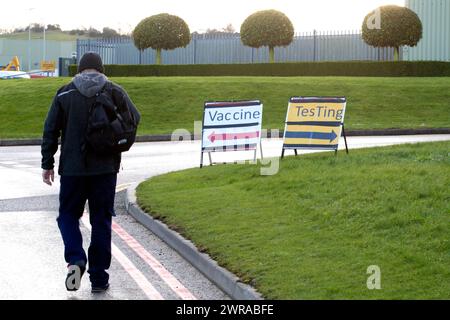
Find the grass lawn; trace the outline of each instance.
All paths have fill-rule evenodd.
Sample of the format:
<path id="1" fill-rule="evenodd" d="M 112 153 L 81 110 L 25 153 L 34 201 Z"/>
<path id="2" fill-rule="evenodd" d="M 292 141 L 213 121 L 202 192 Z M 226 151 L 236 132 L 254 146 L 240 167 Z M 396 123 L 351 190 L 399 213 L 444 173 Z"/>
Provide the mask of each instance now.
<path id="1" fill-rule="evenodd" d="M 112 79 L 127 89 L 143 116 L 138 134 L 160 134 L 171 133 L 176 129 L 184 128 L 193 132 L 194 121 L 202 121 L 203 103 L 208 100 L 261 99 L 264 104 L 263 127 L 269 129 L 283 129 L 288 99 L 296 95 L 343 95 L 348 97 L 346 120 L 346 129 L 423 128 L 450 127 L 450 78 L 365 78 L 343 77 L 181 77 L 116 78 Z M 53 96 L 58 88 L 70 80 L 67 78 L 51 79 L 0 81 L 0 112 L 3 116 L 0 126 L 0 139 L 13 138 L 40 137 L 44 120 Z"/>
<path id="2" fill-rule="evenodd" d="M 352 150 L 349 156 L 341 153 L 335 158 L 332 153 L 313 154 L 297 157 L 288 157 L 281 161 L 279 174 L 272 176 L 261 176 L 258 165 L 225 165 L 182 171 L 152 178 L 138 187 L 137 194 L 140 205 L 154 216 L 167 222 L 224 266 L 257 288 L 265 297 L 275 299 L 450 299 L 450 194 L 450 141 L 360 150 Z M 367 290 L 367 268 L 374 264 L 381 268 L 381 290 Z"/>

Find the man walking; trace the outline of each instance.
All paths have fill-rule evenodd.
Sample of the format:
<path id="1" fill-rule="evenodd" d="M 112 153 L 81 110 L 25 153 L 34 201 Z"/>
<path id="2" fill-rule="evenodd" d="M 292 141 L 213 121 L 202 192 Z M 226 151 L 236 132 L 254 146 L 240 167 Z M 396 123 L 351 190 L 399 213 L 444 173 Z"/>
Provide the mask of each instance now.
<path id="1" fill-rule="evenodd" d="M 126 104 L 136 128 L 141 116 L 123 88 L 109 81 L 104 74 L 104 69 L 101 58 L 98 54 L 90 52 L 83 55 L 79 63 L 78 73 L 70 83 L 58 90 L 51 106 L 44 125 L 43 140 L 41 148 L 42 158 L 43 179 L 44 183 L 51 185 L 54 180 L 54 156 L 58 148 L 58 139 L 61 135 L 61 151 L 58 172 L 60 176 L 59 213 L 57 220 L 64 244 L 64 256 L 69 269 L 66 279 L 66 289 L 72 291 L 78 290 L 81 278 L 86 269 L 87 263 L 93 292 L 103 292 L 109 288 L 109 274 L 105 271 L 110 268 L 111 258 L 111 225 L 114 214 L 114 204 L 116 181 L 120 166 L 121 158 L 120 152 L 105 154 L 96 153 L 95 148 L 90 147 L 87 135 L 90 125 L 90 119 L 96 98 L 107 86 L 115 104 Z M 87 256 L 82 245 L 82 237 L 79 226 L 79 220 L 83 214 L 86 200 L 89 204 L 89 216 L 92 227 L 91 240 Z"/>

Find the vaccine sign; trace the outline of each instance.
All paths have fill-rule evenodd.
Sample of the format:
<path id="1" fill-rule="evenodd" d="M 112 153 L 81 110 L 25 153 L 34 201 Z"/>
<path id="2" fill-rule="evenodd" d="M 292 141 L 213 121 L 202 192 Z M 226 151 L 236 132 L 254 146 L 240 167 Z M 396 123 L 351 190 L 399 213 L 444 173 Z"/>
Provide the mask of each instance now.
<path id="1" fill-rule="evenodd" d="M 205 103 L 203 120 L 202 139 L 202 152 L 220 152 L 231 151 L 256 150 L 261 138 L 262 114 L 263 104 L 258 100 L 252 101 L 222 102 L 209 102 Z"/>
<path id="2" fill-rule="evenodd" d="M 314 149 L 337 150 L 344 120 L 346 104 L 346 97 L 294 97 L 290 99 L 286 120 L 283 149 Z"/>

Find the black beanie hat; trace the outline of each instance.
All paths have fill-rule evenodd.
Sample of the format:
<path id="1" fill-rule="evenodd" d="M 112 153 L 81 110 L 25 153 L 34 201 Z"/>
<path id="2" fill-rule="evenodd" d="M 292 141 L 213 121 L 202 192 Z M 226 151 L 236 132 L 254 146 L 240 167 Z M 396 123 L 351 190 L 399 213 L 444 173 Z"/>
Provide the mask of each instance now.
<path id="1" fill-rule="evenodd" d="M 104 73 L 104 69 L 101 57 L 97 53 L 93 52 L 88 52 L 84 54 L 80 60 L 78 67 L 78 71 L 80 74 L 83 70 L 90 69 L 94 69 L 101 73 Z"/>

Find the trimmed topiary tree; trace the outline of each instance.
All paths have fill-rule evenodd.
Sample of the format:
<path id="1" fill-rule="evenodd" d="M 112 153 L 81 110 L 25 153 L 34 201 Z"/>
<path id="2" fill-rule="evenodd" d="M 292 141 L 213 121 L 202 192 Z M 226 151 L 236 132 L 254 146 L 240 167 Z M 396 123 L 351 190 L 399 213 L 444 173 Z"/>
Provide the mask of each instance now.
<path id="1" fill-rule="evenodd" d="M 385 6 L 382 6 L 367 15 L 364 20 L 362 27 L 362 37 L 367 44 L 376 47 L 391 47 L 395 49 L 394 60 L 399 61 L 399 50 L 400 46 L 416 46 L 422 37 L 423 28 L 420 19 L 415 12 L 407 8 L 393 5 L 389 5 Z M 379 21 L 378 25 L 370 22 L 374 19 L 378 19 Z"/>
<path id="2" fill-rule="evenodd" d="M 269 46 L 269 51 L 270 63 L 274 62 L 274 48 L 278 46 L 288 46 L 293 40 L 294 32 L 294 28 L 291 22 L 287 16 L 281 12 L 274 10 L 263 10 L 255 13 L 249 16 L 243 23 L 240 30 L 241 36 L 241 40 L 244 45 L 255 48 L 259 48 L 265 46 Z"/>
<path id="3" fill-rule="evenodd" d="M 185 47 L 190 43 L 191 37 L 189 28 L 185 21 L 179 17 L 165 13 L 145 18 L 136 26 L 132 33 L 132 37 L 135 45 L 140 51 L 150 48 L 155 49 L 157 53 L 156 64 L 161 64 L 161 50 L 172 50 L 181 47 Z"/>

